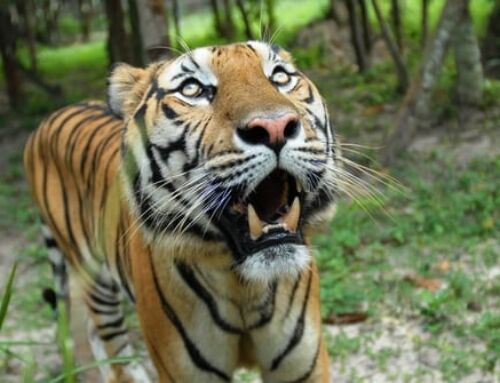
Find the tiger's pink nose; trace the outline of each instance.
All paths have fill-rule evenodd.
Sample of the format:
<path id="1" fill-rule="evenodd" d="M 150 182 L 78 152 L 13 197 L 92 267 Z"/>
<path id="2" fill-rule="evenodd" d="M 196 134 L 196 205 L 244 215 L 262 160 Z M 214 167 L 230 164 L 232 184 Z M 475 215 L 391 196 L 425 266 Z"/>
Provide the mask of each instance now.
<path id="1" fill-rule="evenodd" d="M 238 130 L 239 136 L 247 143 L 255 145 L 262 144 L 274 148 L 281 148 L 288 138 L 289 139 L 295 137 L 299 131 L 299 116 L 294 113 L 288 113 L 276 118 L 254 118 L 243 128 Z"/>

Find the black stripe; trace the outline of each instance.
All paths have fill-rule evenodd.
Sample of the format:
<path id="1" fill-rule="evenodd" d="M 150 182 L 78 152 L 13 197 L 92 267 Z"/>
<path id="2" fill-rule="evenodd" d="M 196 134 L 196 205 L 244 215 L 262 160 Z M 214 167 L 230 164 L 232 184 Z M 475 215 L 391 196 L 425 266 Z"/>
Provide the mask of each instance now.
<path id="1" fill-rule="evenodd" d="M 299 378 L 292 381 L 286 383 L 302 383 L 304 382 L 310 377 L 316 366 L 317 360 L 319 355 L 321 344 L 321 339 L 318 343 L 318 346 L 309 370 L 300 377 Z"/>
<path id="2" fill-rule="evenodd" d="M 103 315 L 114 315 L 118 313 L 119 311 L 119 309 L 118 308 L 109 310 L 104 310 L 100 308 L 95 307 L 91 302 L 87 302 L 87 306 L 90 308 L 93 313 Z"/>
<path id="3" fill-rule="evenodd" d="M 276 370 L 284 359 L 298 344 L 302 338 L 304 332 L 305 322 L 305 317 L 307 306 L 309 299 L 312 280 L 312 270 L 309 274 L 309 277 L 301 312 L 296 324 L 293 334 L 284 350 L 272 361 L 271 366 L 271 371 Z"/>
<path id="4" fill-rule="evenodd" d="M 185 72 L 184 74 L 192 74 L 195 72 L 189 68 L 183 63 L 181 64 L 181 69 Z"/>
<path id="5" fill-rule="evenodd" d="M 193 55 L 188 54 L 190 55 L 187 56 L 191 63 L 198 69 L 200 69 L 200 65 L 196 62 L 192 56 Z"/>
<path id="6" fill-rule="evenodd" d="M 256 53 L 256 51 L 254 47 L 252 47 L 252 45 L 248 43 L 246 45 L 249 49 L 255 53 Z"/>
<path id="7" fill-rule="evenodd" d="M 189 337 L 181 321 L 164 296 L 159 284 L 152 259 L 150 258 L 150 262 L 152 270 L 154 283 L 156 290 L 156 292 L 160 300 L 161 306 L 164 312 L 178 332 L 191 359 L 196 366 L 201 370 L 214 374 L 222 380 L 229 382 L 230 378 L 228 374 L 211 365 L 205 358 L 195 344 Z"/>
<path id="8" fill-rule="evenodd" d="M 243 330 L 229 323 L 221 317 L 215 300 L 212 296 L 197 279 L 195 274 L 189 266 L 181 262 L 176 262 L 177 269 L 183 279 L 191 289 L 206 305 L 216 325 L 224 331 L 233 334 L 243 334 Z"/>
<path id="9" fill-rule="evenodd" d="M 113 339 L 113 338 L 127 334 L 127 329 L 125 329 L 118 331 L 109 333 L 107 334 L 102 334 L 104 335 L 99 334 L 99 338 L 104 341 L 108 341 Z"/>
<path id="10" fill-rule="evenodd" d="M 103 298 L 98 296 L 93 292 L 92 291 L 89 295 L 90 298 L 96 303 L 106 306 L 118 306 L 120 305 L 120 301 L 118 300 L 109 300 L 103 299 Z"/>
<path id="11" fill-rule="evenodd" d="M 141 223 L 145 225 L 150 230 L 161 233 L 165 233 L 165 228 L 175 228 L 183 222 L 185 222 L 185 216 L 180 216 L 176 213 L 172 214 L 168 213 L 154 214 L 154 210 L 151 199 L 140 190 L 140 179 L 137 175 L 133 184 L 133 188 L 135 201 L 140 211 L 139 215 Z M 222 239 L 219 236 L 208 231 L 197 223 L 189 222 L 189 226 L 187 226 L 186 232 L 204 239 L 208 241 L 214 241 Z"/>
<path id="12" fill-rule="evenodd" d="M 297 277 L 292 288 L 291 294 L 290 295 L 288 304 L 286 312 L 283 318 L 286 319 L 289 315 L 291 311 L 293 302 L 300 283 L 303 273 L 300 273 Z"/>
<path id="13" fill-rule="evenodd" d="M 125 290 L 130 300 L 135 304 L 135 298 L 131 290 L 126 277 L 123 271 L 123 266 L 121 261 L 123 256 L 125 256 L 125 249 L 124 246 L 126 245 L 121 243 L 121 239 L 124 238 L 126 231 L 123 226 L 123 214 L 120 214 L 120 222 L 118 226 L 118 229 L 116 243 L 116 248 L 117 252 L 116 257 L 116 262 L 118 274 L 122 288 Z M 121 248 L 122 250 L 122 254 L 118 253 Z"/>
<path id="14" fill-rule="evenodd" d="M 178 114 L 168 105 L 165 103 L 161 105 L 164 115 L 170 120 L 174 120 L 178 118 Z"/>
<path id="15" fill-rule="evenodd" d="M 126 341 L 121 344 L 120 346 L 115 349 L 113 354 L 115 357 L 117 356 L 128 346 L 129 342 L 127 339 Z"/>
<path id="16" fill-rule="evenodd" d="M 97 325 L 97 329 L 99 329 L 99 330 L 108 328 L 113 327 L 120 327 L 123 325 L 124 321 L 124 317 L 122 316 L 120 316 L 117 320 L 110 322 L 108 322 Z"/>
<path id="17" fill-rule="evenodd" d="M 309 108 L 306 108 L 306 112 L 307 111 L 309 115 L 313 117 L 315 127 L 319 129 L 324 133 L 326 134 L 326 128 L 325 123 L 322 122 L 319 117 L 312 112 Z"/>
<path id="18" fill-rule="evenodd" d="M 184 130 L 180 137 L 176 140 L 170 143 L 165 147 L 157 145 L 153 143 L 150 143 L 150 146 L 156 149 L 165 163 L 167 163 L 171 154 L 176 151 L 180 151 L 186 154 L 186 135 L 188 131 Z"/>
<path id="19" fill-rule="evenodd" d="M 47 248 L 51 249 L 52 248 L 58 248 L 58 246 L 54 238 L 48 237 L 44 240 Z"/>
<path id="20" fill-rule="evenodd" d="M 275 307 L 276 295 L 278 286 L 278 282 L 274 281 L 271 286 L 271 291 L 266 300 L 261 306 L 256 309 L 260 312 L 261 318 L 257 322 L 253 324 L 248 327 L 249 330 L 254 330 L 259 328 L 269 323 L 272 319 L 274 315 Z"/>

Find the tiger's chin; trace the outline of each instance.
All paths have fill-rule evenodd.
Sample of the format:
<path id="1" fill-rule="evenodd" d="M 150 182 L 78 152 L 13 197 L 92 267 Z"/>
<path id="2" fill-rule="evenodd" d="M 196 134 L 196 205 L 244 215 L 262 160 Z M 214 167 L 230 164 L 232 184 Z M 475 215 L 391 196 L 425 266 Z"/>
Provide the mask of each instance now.
<path id="1" fill-rule="evenodd" d="M 275 246 L 263 249 L 244 258 L 243 262 L 236 267 L 236 270 L 243 280 L 251 283 L 268 284 L 278 279 L 294 279 L 304 270 L 309 266 L 310 260 L 310 256 L 309 249 L 304 245 L 280 244 Z"/>

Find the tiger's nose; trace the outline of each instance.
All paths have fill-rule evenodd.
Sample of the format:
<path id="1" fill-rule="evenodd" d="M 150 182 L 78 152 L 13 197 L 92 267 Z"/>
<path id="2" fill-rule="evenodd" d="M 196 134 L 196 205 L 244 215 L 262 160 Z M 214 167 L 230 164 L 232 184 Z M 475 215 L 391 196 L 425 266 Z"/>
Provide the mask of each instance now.
<path id="1" fill-rule="evenodd" d="M 249 121 L 247 125 L 237 130 L 239 137 L 246 143 L 254 145 L 262 144 L 270 147 L 274 150 L 279 150 L 285 144 L 288 139 L 296 137 L 298 134 L 300 129 L 299 116 L 295 113 L 288 113 L 275 118 L 254 118 Z"/>

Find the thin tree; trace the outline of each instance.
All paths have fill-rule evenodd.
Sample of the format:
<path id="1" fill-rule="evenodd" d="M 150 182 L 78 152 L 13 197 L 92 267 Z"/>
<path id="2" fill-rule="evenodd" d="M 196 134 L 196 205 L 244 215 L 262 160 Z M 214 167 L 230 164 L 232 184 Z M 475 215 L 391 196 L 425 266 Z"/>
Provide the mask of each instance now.
<path id="1" fill-rule="evenodd" d="M 231 1 L 229 0 L 222 0 L 224 11 L 223 32 L 222 36 L 228 39 L 233 39 L 235 34 L 235 26 L 233 17 Z"/>
<path id="2" fill-rule="evenodd" d="M 476 107 L 480 105 L 482 101 L 483 87 L 483 70 L 481 62 L 481 55 L 479 45 L 473 29 L 470 13 L 466 6 L 460 23 L 455 33 L 453 44 L 456 68 L 457 68 L 457 82 L 456 91 L 458 101 L 461 107 L 459 110 L 467 114 L 468 109 Z"/>
<path id="3" fill-rule="evenodd" d="M 27 46 L 30 60 L 30 67 L 35 73 L 38 69 L 37 60 L 37 55 L 35 29 L 36 29 L 34 15 L 35 17 L 35 10 L 33 0 L 16 0 L 16 7 L 22 23 L 22 33 Z"/>
<path id="4" fill-rule="evenodd" d="M 276 24 L 276 20 L 274 4 L 274 0 L 265 0 L 266 9 L 267 13 L 267 25 L 268 33 L 272 34 L 272 31 L 274 31 Z"/>
<path id="5" fill-rule="evenodd" d="M 246 37 L 249 41 L 253 39 L 253 33 L 252 31 L 251 24 L 248 12 L 243 1 L 244 0 L 236 0 L 236 4 L 240 12 L 244 25 L 245 33 Z"/>
<path id="6" fill-rule="evenodd" d="M 351 41 L 354 49 L 356 60 L 357 65 L 360 72 L 364 72 L 369 66 L 368 59 L 362 37 L 362 34 L 355 0 L 345 0 L 348 12 L 349 20 L 349 24 L 351 37 Z"/>
<path id="7" fill-rule="evenodd" d="M 439 76 L 446 53 L 461 20 L 468 5 L 468 0 L 447 0 L 439 21 L 435 36 L 431 44 L 428 44 L 422 64 L 418 75 L 412 84 L 406 95 L 398 116 L 394 132 L 390 137 L 382 158 L 383 163 L 387 165 L 391 163 L 397 156 L 401 152 L 409 145 L 414 135 L 420 128 L 429 124 L 432 91 Z"/>
<path id="8" fill-rule="evenodd" d="M 383 38 L 388 48 L 395 65 L 398 78 L 398 90 L 402 93 L 406 91 L 408 87 L 408 75 L 407 70 L 397 46 L 394 41 L 392 37 L 388 26 L 384 19 L 379 5 L 377 0 L 372 0 L 372 4 L 379 24 L 381 28 Z"/>
<path id="9" fill-rule="evenodd" d="M 429 0 L 422 0 L 422 5 L 421 12 L 422 10 L 421 21 L 421 31 L 422 35 L 421 40 L 421 44 L 422 48 L 425 48 L 427 42 L 428 36 L 428 32 L 429 28 L 428 23 L 428 13 Z"/>
<path id="10" fill-rule="evenodd" d="M 391 0 L 391 17 L 393 28 L 394 33 L 399 50 L 402 52 L 403 48 L 402 28 L 401 13 L 400 5 L 399 0 Z"/>
<path id="11" fill-rule="evenodd" d="M 80 26 L 82 41 L 85 42 L 89 41 L 90 34 L 92 15 L 92 0 L 78 0 L 78 11 L 80 22 Z"/>
<path id="12" fill-rule="evenodd" d="M 166 48 L 170 47 L 167 11 L 163 0 L 136 0 L 140 29 L 140 34 L 142 42 L 142 57 L 145 62 L 149 62 L 158 58 L 166 52 Z"/>
<path id="13" fill-rule="evenodd" d="M 372 45 L 371 40 L 371 33 L 367 7 L 366 0 L 359 0 L 359 4 L 361 13 L 361 23 L 362 29 L 363 39 L 365 50 L 368 54 L 371 50 Z"/>
<path id="14" fill-rule="evenodd" d="M 130 37 L 131 41 L 130 50 L 131 48 L 130 58 L 130 62 L 135 65 L 141 67 L 145 65 L 146 63 L 143 53 L 142 41 L 138 7 L 136 1 L 137 0 L 128 0 L 127 2 L 128 6 L 131 31 L 131 35 Z"/>
<path id="15" fill-rule="evenodd" d="M 219 7 L 217 0 L 210 0 L 210 4 L 212 9 L 212 13 L 214 21 L 215 30 L 219 36 L 223 36 L 223 30 L 222 19 Z"/>
<path id="16" fill-rule="evenodd" d="M 339 1 L 337 0 L 330 0 L 325 17 L 327 19 L 331 19 L 340 27 L 343 23 L 339 14 L 339 12 L 337 8 Z"/>
<path id="17" fill-rule="evenodd" d="M 488 72 L 489 73 L 500 77 L 500 60 L 498 59 L 500 56 L 500 2 L 497 1 L 490 15 L 488 22 L 486 33 L 483 44 L 483 54 L 485 62 L 485 67 Z"/>
<path id="18" fill-rule="evenodd" d="M 105 9 L 108 26 L 107 50 L 110 63 L 121 62 L 130 62 L 130 58 L 127 41 L 127 35 L 125 29 L 124 13 L 121 0 L 105 0 Z"/>
<path id="19" fill-rule="evenodd" d="M 54 44 L 57 40 L 58 30 L 59 18 L 62 8 L 63 2 L 54 0 L 41 0 L 42 10 L 41 14 L 44 20 L 44 25 L 45 27 L 44 34 L 46 41 L 50 44 Z"/>
<path id="20" fill-rule="evenodd" d="M 17 36 L 17 27 L 13 22 L 11 13 L 7 5 L 3 4 L 0 7 L 0 52 L 3 64 L 2 66 L 6 83 L 7 94 L 10 106 L 12 109 L 16 109 L 21 105 L 22 87 L 22 82 L 20 70 L 16 64 Z"/>

